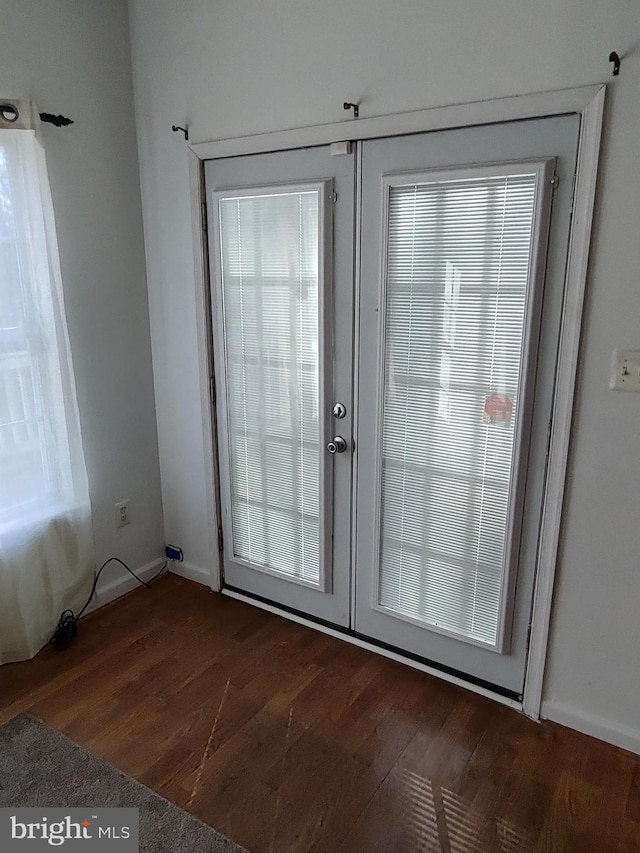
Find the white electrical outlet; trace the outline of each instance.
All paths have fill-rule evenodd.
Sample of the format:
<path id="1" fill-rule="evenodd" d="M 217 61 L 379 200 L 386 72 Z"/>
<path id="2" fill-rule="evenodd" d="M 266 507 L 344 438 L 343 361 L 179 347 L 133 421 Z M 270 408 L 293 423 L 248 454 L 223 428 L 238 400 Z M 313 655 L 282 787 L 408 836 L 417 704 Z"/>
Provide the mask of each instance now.
<path id="1" fill-rule="evenodd" d="M 128 498 L 115 504 L 115 513 L 116 527 L 122 527 L 131 523 L 130 512 L 130 502 Z"/>
<path id="2" fill-rule="evenodd" d="M 617 349 L 613 352 L 611 368 L 610 388 L 616 390 L 640 392 L 640 350 L 627 350 Z"/>

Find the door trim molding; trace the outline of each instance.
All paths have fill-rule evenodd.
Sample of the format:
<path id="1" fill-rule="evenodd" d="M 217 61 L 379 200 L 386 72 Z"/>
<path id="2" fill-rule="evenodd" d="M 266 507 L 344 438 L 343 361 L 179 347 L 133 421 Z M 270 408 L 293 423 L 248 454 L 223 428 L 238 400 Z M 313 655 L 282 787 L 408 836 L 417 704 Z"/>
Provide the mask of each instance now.
<path id="1" fill-rule="evenodd" d="M 449 129 L 566 114 L 583 113 L 586 107 L 605 86 L 601 84 L 547 92 L 513 96 L 495 99 L 343 121 L 334 123 L 261 133 L 235 138 L 221 139 L 189 144 L 191 151 L 201 160 L 214 159 L 321 145 L 341 141 L 357 141 L 374 138 Z"/>
<path id="2" fill-rule="evenodd" d="M 211 589 L 221 589 L 221 565 L 213 533 L 217 527 L 217 474 L 211 391 L 212 368 L 210 346 L 207 248 L 201 213 L 206 197 L 202 168 L 205 160 L 328 144 L 335 141 L 368 139 L 571 114 L 578 114 L 581 120 L 572 218 L 565 281 L 565 295 L 556 373 L 547 476 L 543 506 L 531 624 L 531 634 L 522 704 L 525 714 L 537 720 L 540 716 L 554 583 L 564 496 L 581 328 L 606 86 L 599 84 L 569 89 L 516 96 L 416 111 L 196 143 L 189 145 L 189 174 L 193 230 L 196 298 L 199 310 L 197 326 L 203 425 L 206 452 L 207 500 L 209 517 L 216 520 L 211 526 Z M 460 681 L 463 686 L 474 689 L 471 684 Z M 383 654 L 376 646 L 371 649 Z"/>
<path id="3" fill-rule="evenodd" d="M 216 416 L 214 403 L 215 383 L 213 366 L 209 264 L 206 225 L 204 162 L 190 151 L 188 157 L 188 171 L 190 190 L 190 199 L 196 304 L 196 338 L 199 370 L 200 404 L 203 431 L 204 465 L 207 517 L 211 520 L 207 532 L 208 547 L 211 563 L 209 567 L 209 586 L 214 591 L 220 591 L 222 570 L 218 541 L 218 530 L 221 524 L 218 493 L 218 462 L 215 435 Z"/>
<path id="4" fill-rule="evenodd" d="M 539 718 L 542 701 L 545 666 L 548 649 L 552 602 L 563 508 L 583 310 L 587 274 L 606 86 L 601 86 L 580 111 L 581 121 L 576 169 L 574 200 L 565 278 L 565 293 L 556 371 L 546 482 L 539 541 L 536 579 L 532 612 L 530 640 L 523 698 L 523 710 L 529 717 Z"/>

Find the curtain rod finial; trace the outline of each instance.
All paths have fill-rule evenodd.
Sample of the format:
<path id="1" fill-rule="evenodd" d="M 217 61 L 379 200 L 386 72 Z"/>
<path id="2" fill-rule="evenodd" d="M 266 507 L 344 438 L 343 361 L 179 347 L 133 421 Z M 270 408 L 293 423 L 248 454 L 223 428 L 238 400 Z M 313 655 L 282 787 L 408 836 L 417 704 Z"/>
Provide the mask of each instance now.
<path id="1" fill-rule="evenodd" d="M 39 114 L 42 121 L 50 123 L 57 127 L 61 127 L 68 126 L 74 123 L 74 121 L 64 116 L 60 115 L 56 115 L 44 112 Z"/>

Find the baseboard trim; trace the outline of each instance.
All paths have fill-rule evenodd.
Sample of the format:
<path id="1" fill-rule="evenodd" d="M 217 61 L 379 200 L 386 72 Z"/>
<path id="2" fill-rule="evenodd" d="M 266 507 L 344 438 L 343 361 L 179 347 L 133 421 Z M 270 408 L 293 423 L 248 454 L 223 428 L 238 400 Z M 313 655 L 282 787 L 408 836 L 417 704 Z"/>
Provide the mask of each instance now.
<path id="1" fill-rule="evenodd" d="M 121 577 L 114 580 L 103 586 L 99 584 L 93 599 L 83 615 L 85 616 L 121 597 L 131 591 L 141 586 L 128 572 Z M 139 568 L 133 570 L 142 580 L 147 581 L 152 577 L 159 572 L 162 565 L 166 562 L 164 558 L 159 558 L 146 564 Z"/>
<path id="2" fill-rule="evenodd" d="M 572 706 L 553 700 L 544 700 L 541 709 L 541 717 L 640 755 L 640 730 L 632 728 L 580 710 Z"/>
<path id="3" fill-rule="evenodd" d="M 185 561 L 180 561 L 168 560 L 169 571 L 172 573 L 205 586 L 210 589 L 213 589 L 211 572 L 208 570 Z"/>

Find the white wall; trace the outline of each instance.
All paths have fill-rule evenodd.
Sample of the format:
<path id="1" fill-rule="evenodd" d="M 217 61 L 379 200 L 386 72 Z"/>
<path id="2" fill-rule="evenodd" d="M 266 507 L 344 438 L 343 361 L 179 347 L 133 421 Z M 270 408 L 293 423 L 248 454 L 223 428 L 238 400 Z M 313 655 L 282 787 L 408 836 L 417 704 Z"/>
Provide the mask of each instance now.
<path id="1" fill-rule="evenodd" d="M 41 111 L 67 114 L 76 124 L 60 130 L 45 124 L 43 130 L 57 224 L 66 307 L 77 385 L 84 446 L 89 475 L 97 562 L 115 554 L 137 569 L 162 555 L 163 531 L 141 212 L 133 104 L 126 0 L 0 0 L 0 96 L 34 98 Z M 132 524 L 118 531 L 114 523 L 114 501 L 130 498 Z M 124 571 L 114 566 L 103 573 L 104 586 L 119 578 Z"/>
<path id="2" fill-rule="evenodd" d="M 210 0 L 130 0 L 138 135 L 141 160 L 160 447 L 167 532 L 194 563 L 206 568 L 214 558 L 208 549 L 203 444 L 197 383 L 196 321 L 185 144 L 169 130 L 172 123 L 189 123 L 193 142 L 344 119 L 343 100 L 360 100 L 363 116 L 581 85 L 610 79 L 609 51 L 631 51 L 609 93 L 600 187 L 596 215 L 568 492 L 546 690 L 546 712 L 611 738 L 640 748 L 640 655 L 640 575 L 637 486 L 640 482 L 640 396 L 608 391 L 609 354 L 615 346 L 640 347 L 640 159 L 637 148 L 640 137 L 640 8 L 635 0 L 439 0 L 285 0 L 217 2 Z"/>

